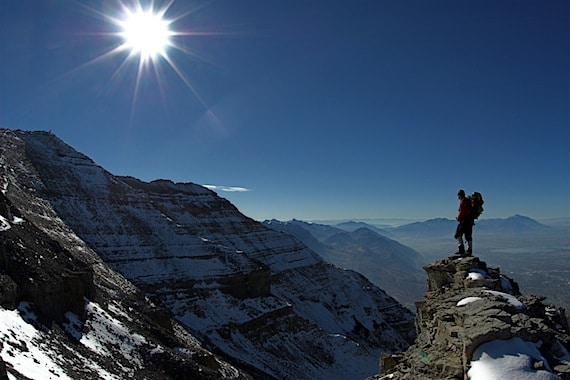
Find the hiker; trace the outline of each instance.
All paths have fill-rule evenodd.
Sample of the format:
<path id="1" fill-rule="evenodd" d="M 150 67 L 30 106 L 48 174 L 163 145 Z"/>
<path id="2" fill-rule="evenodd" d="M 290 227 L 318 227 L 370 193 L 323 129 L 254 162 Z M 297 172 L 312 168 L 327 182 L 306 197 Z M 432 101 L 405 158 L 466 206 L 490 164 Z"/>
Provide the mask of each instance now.
<path id="1" fill-rule="evenodd" d="M 470 200 L 465 195 L 465 191 L 461 189 L 458 191 L 459 207 L 456 219 L 458 223 L 454 237 L 458 242 L 458 251 L 454 254 L 463 255 L 467 254 L 468 256 L 472 255 L 472 231 L 474 223 L 474 219 L 472 214 Z M 466 252 L 463 239 L 463 235 L 467 244 L 467 250 Z"/>

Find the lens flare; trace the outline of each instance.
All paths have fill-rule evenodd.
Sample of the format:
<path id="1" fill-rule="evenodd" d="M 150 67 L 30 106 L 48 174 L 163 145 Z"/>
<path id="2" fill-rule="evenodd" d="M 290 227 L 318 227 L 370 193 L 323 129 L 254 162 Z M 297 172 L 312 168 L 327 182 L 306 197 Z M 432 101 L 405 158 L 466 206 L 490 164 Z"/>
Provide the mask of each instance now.
<path id="1" fill-rule="evenodd" d="M 110 37 L 121 40 L 115 46 L 77 68 L 74 71 L 89 65 L 102 62 L 119 55 L 126 55 L 113 74 L 110 80 L 116 79 L 122 76 L 131 77 L 127 72 L 132 66 L 136 66 L 136 72 L 131 107 L 131 120 L 133 116 L 142 81 L 149 79 L 153 72 L 164 102 L 163 81 L 160 77 L 163 72 L 162 67 L 170 68 L 186 86 L 214 120 L 219 123 L 218 118 L 214 115 L 207 104 L 199 94 L 186 74 L 169 53 L 176 50 L 193 59 L 200 60 L 199 56 L 188 48 L 188 43 L 181 43 L 176 40 L 183 37 L 190 38 L 197 36 L 220 35 L 215 33 L 199 30 L 185 31 L 173 28 L 173 24 L 200 9 L 189 10 L 174 17 L 166 17 L 175 0 L 167 0 L 157 7 L 154 0 L 146 1 L 147 7 L 143 6 L 142 0 L 133 0 L 128 5 L 122 0 L 117 0 L 117 7 L 112 11 L 103 11 L 83 4 L 79 4 L 90 13 L 99 17 L 116 29 L 106 32 L 96 34 L 106 38 Z"/>
<path id="2" fill-rule="evenodd" d="M 120 23 L 123 30 L 119 35 L 124 38 L 124 48 L 129 49 L 135 54 L 139 54 L 141 59 L 145 61 L 149 59 L 155 61 L 159 55 L 163 57 L 166 56 L 166 48 L 171 45 L 170 38 L 173 34 L 169 29 L 170 22 L 164 19 L 162 14 L 154 13 L 151 9 L 144 11 L 139 9 L 134 12 L 127 10 L 127 14 L 125 20 Z"/>

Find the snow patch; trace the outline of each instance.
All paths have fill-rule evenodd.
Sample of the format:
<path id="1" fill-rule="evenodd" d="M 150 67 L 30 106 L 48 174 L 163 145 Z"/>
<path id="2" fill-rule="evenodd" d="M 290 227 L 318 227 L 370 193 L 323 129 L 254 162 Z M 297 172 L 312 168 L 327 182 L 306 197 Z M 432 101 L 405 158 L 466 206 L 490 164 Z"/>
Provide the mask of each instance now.
<path id="1" fill-rule="evenodd" d="M 472 355 L 471 367 L 468 372 L 469 379 L 474 380 L 499 380 L 506 379 L 529 380 L 559 380 L 559 377 L 545 370 L 535 370 L 533 366 L 533 362 L 540 362 L 544 363 L 545 368 L 549 370 L 547 360 L 542 356 L 534 343 L 528 342 L 518 338 L 514 338 L 509 340 L 496 340 L 485 343 L 479 346 Z"/>
<path id="2" fill-rule="evenodd" d="M 461 306 L 467 305 L 467 304 L 481 300 L 483 299 L 480 297 L 467 297 L 457 302 L 456 306 L 460 307 Z"/>
<path id="3" fill-rule="evenodd" d="M 35 319 L 35 315 L 28 311 L 29 307 L 29 303 L 21 302 L 19 310 L 6 310 L 0 306 L 0 340 L 2 343 L 2 349 L 0 355 L 8 367 L 28 378 L 33 379 L 70 379 L 57 361 L 59 354 L 48 345 L 43 343 L 45 340 L 43 336 L 49 334 L 37 330 L 30 324 L 25 321 L 25 318 Z"/>
<path id="4" fill-rule="evenodd" d="M 112 353 L 106 348 L 110 346 L 120 347 L 120 351 L 126 359 L 135 364 L 140 368 L 142 365 L 141 359 L 138 354 L 136 348 L 146 343 L 145 338 L 138 334 L 130 332 L 120 321 L 114 318 L 97 304 L 92 302 L 87 302 L 86 307 L 89 317 L 85 325 L 86 332 L 82 336 L 79 342 L 91 350 L 104 356 L 111 357 Z"/>
<path id="5" fill-rule="evenodd" d="M 484 280 L 486 276 L 485 274 L 478 271 L 473 271 L 468 273 L 467 279 L 472 280 Z"/>
<path id="6" fill-rule="evenodd" d="M 0 232 L 6 231 L 10 229 L 11 227 L 10 223 L 9 222 L 6 218 L 1 215 L 0 216 Z"/>
<path id="7" fill-rule="evenodd" d="M 489 290 L 484 290 L 484 292 L 492 294 L 500 297 L 505 299 L 509 304 L 519 309 L 520 309 L 524 308 L 524 304 L 518 300 L 515 296 L 505 293 L 497 291 Z"/>

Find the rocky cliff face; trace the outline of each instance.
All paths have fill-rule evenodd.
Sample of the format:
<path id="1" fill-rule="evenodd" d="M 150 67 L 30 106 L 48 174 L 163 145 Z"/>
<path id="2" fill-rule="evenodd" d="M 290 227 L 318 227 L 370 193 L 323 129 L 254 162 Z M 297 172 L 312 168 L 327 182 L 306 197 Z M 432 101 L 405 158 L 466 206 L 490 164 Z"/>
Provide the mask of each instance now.
<path id="1" fill-rule="evenodd" d="M 163 180 L 146 183 L 133 178 L 114 176 L 49 133 L 2 130 L 0 134 L 2 184 L 5 198 L 18 212 L 17 216 L 44 236 L 37 241 L 49 239 L 66 248 L 67 256 L 46 249 L 43 258 L 59 257 L 61 261 L 54 271 L 61 274 L 54 291 L 73 294 L 53 310 L 46 306 L 44 314 L 55 321 L 65 321 L 66 309 L 81 317 L 95 307 L 81 308 L 81 298 L 91 301 L 103 289 L 131 288 L 168 312 L 159 319 L 170 330 L 172 324 L 179 326 L 253 374 L 261 378 L 363 378 L 375 372 L 376 358 L 380 353 L 405 349 L 413 339 L 413 314 L 357 273 L 341 270 L 322 261 L 320 257 L 289 235 L 271 230 L 241 214 L 234 206 L 208 189 L 189 183 L 181 184 Z M 20 299 L 40 304 L 45 295 L 36 295 L 23 277 L 13 283 L 7 282 L 6 291 L 16 286 L 19 299 L 8 298 L 5 307 L 13 307 Z M 20 254 L 16 244 L 3 250 L 3 257 L 13 260 Z M 37 252 L 44 249 L 33 248 L 40 272 L 45 268 Z M 6 273 L 15 266 L 10 263 L 4 265 Z M 173 315 L 177 321 L 171 321 L 167 315 Z M 236 376 L 245 376 L 239 370 Z"/>
<path id="2" fill-rule="evenodd" d="M 370 379 L 502 379 L 506 378 L 521 379 L 570 379 L 570 337 L 564 310 L 545 305 L 542 298 L 522 295 L 516 283 L 500 273 L 498 269 L 490 268 L 476 257 L 464 257 L 452 256 L 424 267 L 428 276 L 428 289 L 423 299 L 417 303 L 417 313 L 416 322 L 417 338 L 414 344 L 404 353 L 382 356 L 380 374 Z M 505 368 L 506 363 L 498 361 L 516 358 L 510 361 L 524 360 L 524 368 Z M 518 347 L 514 352 L 497 352 L 497 347 Z M 507 375 L 501 375 L 500 371 L 507 371 Z"/>
<path id="3" fill-rule="evenodd" d="M 88 246 L 63 224 L 49 204 L 36 196 L 32 181 L 13 182 L 14 178 L 27 173 L 29 168 L 16 146 L 10 145 L 10 141 L 3 140 L 0 146 L 0 161 L 2 172 L 2 189 L 0 199 L 0 379 L 154 379 L 202 378 L 207 379 L 252 379 L 251 375 L 208 351 L 165 310 L 151 303 L 140 290 L 118 273 L 109 268 Z"/>

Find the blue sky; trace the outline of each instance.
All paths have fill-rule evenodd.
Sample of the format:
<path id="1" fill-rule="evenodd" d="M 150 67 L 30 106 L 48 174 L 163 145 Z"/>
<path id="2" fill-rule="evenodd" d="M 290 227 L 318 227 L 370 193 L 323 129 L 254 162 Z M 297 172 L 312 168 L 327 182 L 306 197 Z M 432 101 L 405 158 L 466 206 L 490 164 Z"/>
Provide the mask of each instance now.
<path id="1" fill-rule="evenodd" d="M 165 52 L 178 71 L 159 57 L 156 67 L 147 64 L 137 83 L 138 58 L 127 60 L 128 51 L 102 56 L 123 43 L 119 27 L 104 16 L 123 17 L 119 1 L 10 0 L 0 2 L 0 126 L 14 129 L 49 130 L 114 174 L 129 175 L 148 181 L 159 178 L 244 189 L 249 191 L 216 191 L 253 219 L 416 218 L 455 217 L 457 188 L 482 192 L 486 201 L 485 217 L 505 217 L 518 213 L 536 218 L 570 217 L 570 3 L 566 0 L 396 1 L 264 0 L 174 1 L 165 13 L 172 31 L 184 33 L 170 37 L 174 45 Z M 169 4 L 155 0 L 155 10 Z"/>

